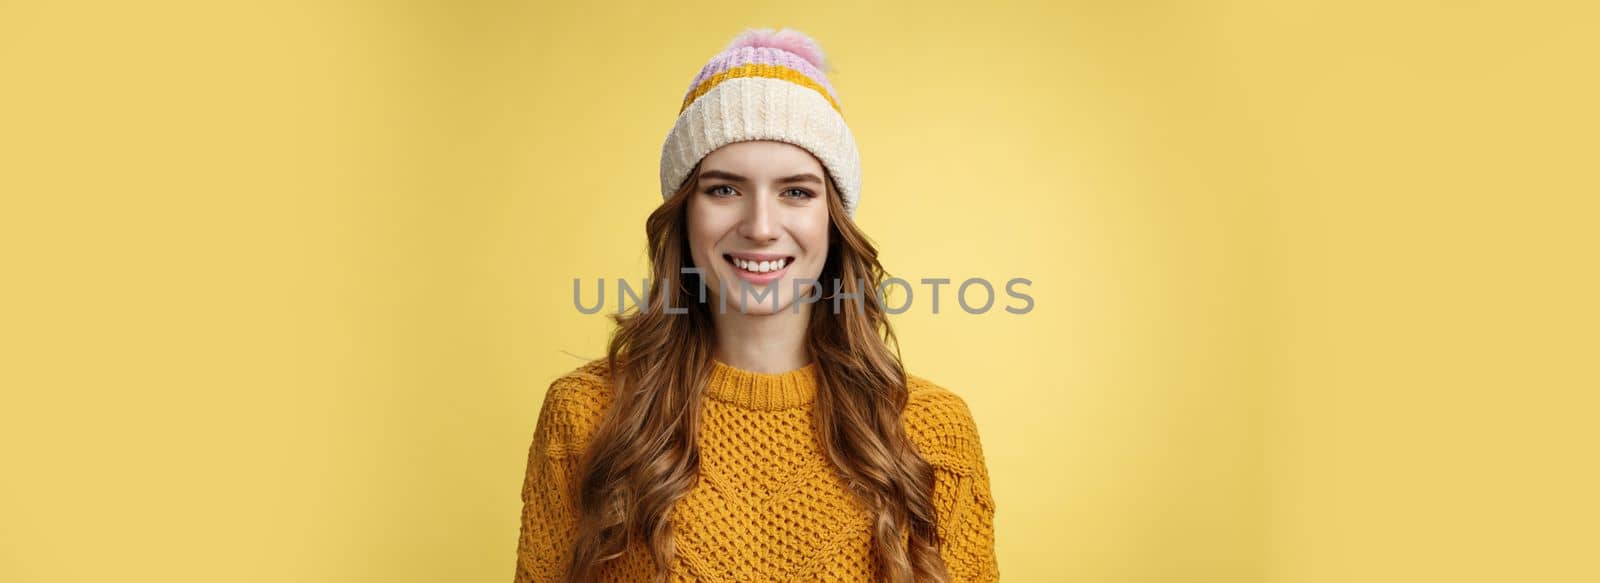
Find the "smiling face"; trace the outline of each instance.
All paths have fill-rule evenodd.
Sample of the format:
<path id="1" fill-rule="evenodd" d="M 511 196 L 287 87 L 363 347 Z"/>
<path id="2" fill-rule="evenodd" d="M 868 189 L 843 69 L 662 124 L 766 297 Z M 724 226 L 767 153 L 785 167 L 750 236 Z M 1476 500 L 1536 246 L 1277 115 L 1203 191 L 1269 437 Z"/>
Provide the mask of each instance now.
<path id="1" fill-rule="evenodd" d="M 746 141 L 729 144 L 707 155 L 698 166 L 698 185 L 689 202 L 687 212 L 688 239 L 694 265 L 702 269 L 713 312 L 719 309 L 718 296 L 725 289 L 727 313 L 739 313 L 742 285 L 750 290 L 742 295 L 746 314 L 770 314 L 789 308 L 796 298 L 795 279 L 818 279 L 827 259 L 830 226 L 823 165 L 805 149 L 777 141 Z M 807 294 L 805 284 L 799 290 Z"/>

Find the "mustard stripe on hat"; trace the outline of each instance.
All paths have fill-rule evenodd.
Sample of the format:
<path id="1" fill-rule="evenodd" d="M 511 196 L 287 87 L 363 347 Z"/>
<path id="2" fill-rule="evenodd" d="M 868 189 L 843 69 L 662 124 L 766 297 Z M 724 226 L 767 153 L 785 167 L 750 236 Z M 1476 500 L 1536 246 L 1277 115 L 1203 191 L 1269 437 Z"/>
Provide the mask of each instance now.
<path id="1" fill-rule="evenodd" d="M 712 75 L 695 88 L 691 92 L 684 100 L 680 109 L 680 113 L 694 101 L 727 79 L 749 77 L 764 77 L 791 82 L 816 91 L 826 99 L 831 107 L 843 116 L 838 104 L 826 88 L 801 71 L 782 65 L 754 63 L 737 66 Z"/>

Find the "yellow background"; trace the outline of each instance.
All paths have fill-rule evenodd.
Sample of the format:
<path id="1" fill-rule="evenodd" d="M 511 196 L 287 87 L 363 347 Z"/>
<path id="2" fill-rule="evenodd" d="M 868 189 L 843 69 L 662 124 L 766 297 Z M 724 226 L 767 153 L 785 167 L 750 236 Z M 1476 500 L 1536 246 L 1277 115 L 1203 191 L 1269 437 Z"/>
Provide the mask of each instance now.
<path id="1" fill-rule="evenodd" d="M 642 277 L 644 217 L 656 203 L 659 147 L 694 72 L 743 26 L 796 26 L 820 40 L 865 163 L 861 222 L 898 277 L 1032 278 L 1033 313 L 966 315 L 944 294 L 937 317 L 922 302 L 896 319 L 909 369 L 962 393 L 978 419 L 998 497 L 998 554 L 1007 580 L 1142 582 L 1600 581 L 1597 259 L 1597 12 L 1577 2 L 969 2 L 653 3 L 405 2 L 8 2 L 0 8 L 0 581 L 502 581 L 511 579 L 524 457 L 541 397 L 550 379 L 601 352 L 609 321 L 571 308 L 571 278 Z"/>

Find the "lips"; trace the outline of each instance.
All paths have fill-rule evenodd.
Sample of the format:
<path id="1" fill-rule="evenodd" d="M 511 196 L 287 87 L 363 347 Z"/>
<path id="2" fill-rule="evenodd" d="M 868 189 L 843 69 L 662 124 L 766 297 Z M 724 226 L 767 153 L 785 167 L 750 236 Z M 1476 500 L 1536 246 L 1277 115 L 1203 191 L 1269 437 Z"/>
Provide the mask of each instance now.
<path id="1" fill-rule="evenodd" d="M 794 256 L 775 254 L 740 253 L 723 254 L 723 259 L 733 266 L 736 275 L 750 283 L 759 285 L 769 283 L 782 277 L 794 261 Z"/>

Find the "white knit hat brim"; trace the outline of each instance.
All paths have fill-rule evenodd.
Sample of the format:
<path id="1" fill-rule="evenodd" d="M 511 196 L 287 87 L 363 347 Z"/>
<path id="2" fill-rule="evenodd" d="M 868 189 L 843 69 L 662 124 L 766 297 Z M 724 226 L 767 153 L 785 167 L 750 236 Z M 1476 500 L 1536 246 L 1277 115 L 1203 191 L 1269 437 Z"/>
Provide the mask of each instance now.
<path id="1" fill-rule="evenodd" d="M 660 177 L 663 197 L 670 197 L 686 180 L 690 171 L 708 154 L 730 143 L 755 140 L 774 140 L 792 144 L 810 151 L 828 171 L 841 195 L 847 215 L 853 216 L 859 199 L 861 177 L 859 156 L 853 136 L 841 116 L 819 92 L 784 80 L 759 77 L 726 79 L 695 100 L 678 117 L 663 146 Z"/>

